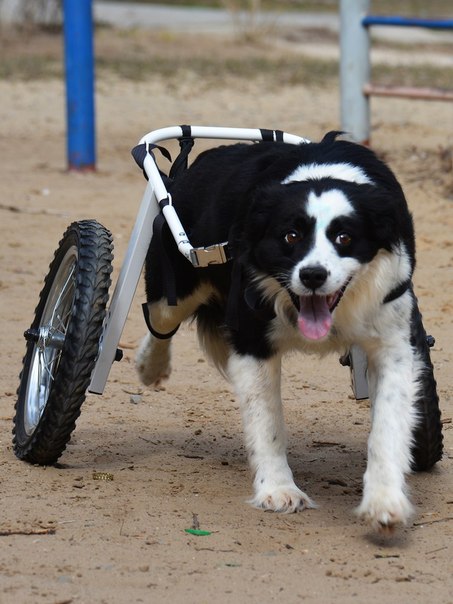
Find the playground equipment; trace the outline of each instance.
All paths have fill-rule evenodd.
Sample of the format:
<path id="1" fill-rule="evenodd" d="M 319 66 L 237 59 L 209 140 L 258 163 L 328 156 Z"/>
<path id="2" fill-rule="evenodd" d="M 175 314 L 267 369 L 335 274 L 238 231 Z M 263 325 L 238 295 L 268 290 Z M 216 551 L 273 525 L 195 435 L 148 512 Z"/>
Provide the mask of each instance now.
<path id="1" fill-rule="evenodd" d="M 67 158 L 69 170 L 87 171 L 95 169 L 96 157 L 94 83 L 94 68 L 92 0 L 63 0 L 66 86 L 67 134 Z"/>
<path id="2" fill-rule="evenodd" d="M 377 16 L 369 15 L 370 0 L 340 0 L 340 49 L 341 53 L 340 70 L 341 104 L 341 118 L 342 130 L 349 133 L 355 141 L 367 144 L 370 140 L 370 96 L 388 96 L 405 98 L 444 101 L 453 101 L 453 90 L 396 86 L 384 86 L 371 83 L 370 44 L 370 26 L 418 27 L 437 30 L 444 29 L 453 29 L 453 20 L 443 19 L 429 19 L 409 18 L 398 16 Z"/>

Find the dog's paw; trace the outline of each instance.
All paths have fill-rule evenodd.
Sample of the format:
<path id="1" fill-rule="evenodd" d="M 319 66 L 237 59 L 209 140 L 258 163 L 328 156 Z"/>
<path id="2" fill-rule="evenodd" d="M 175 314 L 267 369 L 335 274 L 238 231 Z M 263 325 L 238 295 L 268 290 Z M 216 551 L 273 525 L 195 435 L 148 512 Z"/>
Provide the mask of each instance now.
<path id="1" fill-rule="evenodd" d="M 373 492 L 373 494 L 365 494 L 360 505 L 356 510 L 356 514 L 361 518 L 369 523 L 373 528 L 382 534 L 392 534 L 397 524 L 406 525 L 413 513 L 413 507 L 406 495 L 402 491 L 386 487 L 382 487 Z"/>
<path id="2" fill-rule="evenodd" d="M 301 511 L 307 508 L 315 508 L 316 504 L 302 491 L 294 485 L 283 485 L 270 490 L 261 490 L 248 502 L 253 506 L 260 509 L 282 513 L 292 513 Z"/>
<path id="3" fill-rule="evenodd" d="M 158 341 L 149 334 L 147 334 L 141 344 L 136 357 L 136 369 L 140 379 L 144 385 L 158 388 L 164 380 L 168 379 L 171 373 L 171 363 L 170 344 L 166 340 Z"/>

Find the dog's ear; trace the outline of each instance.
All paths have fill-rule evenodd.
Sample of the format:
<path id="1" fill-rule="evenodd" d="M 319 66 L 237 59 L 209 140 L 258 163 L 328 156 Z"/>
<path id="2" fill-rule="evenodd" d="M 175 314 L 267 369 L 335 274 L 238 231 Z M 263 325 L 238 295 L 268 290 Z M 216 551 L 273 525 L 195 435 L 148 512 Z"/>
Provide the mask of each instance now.
<path id="1" fill-rule="evenodd" d="M 254 244 L 262 238 L 267 228 L 275 201 L 272 195 L 266 188 L 259 187 L 249 191 L 244 204 L 242 206 L 230 231 L 229 241 L 235 255 L 242 255 L 252 248 Z"/>
<path id="2" fill-rule="evenodd" d="M 371 231 L 371 235 L 380 248 L 391 250 L 402 241 L 411 255 L 415 256 L 415 250 L 414 231 L 412 217 L 409 211 L 406 200 L 402 191 L 400 188 L 394 190 L 384 189 L 380 187 L 370 186 L 367 194 L 362 197 L 367 200 L 364 205 L 367 216 L 367 221 Z"/>

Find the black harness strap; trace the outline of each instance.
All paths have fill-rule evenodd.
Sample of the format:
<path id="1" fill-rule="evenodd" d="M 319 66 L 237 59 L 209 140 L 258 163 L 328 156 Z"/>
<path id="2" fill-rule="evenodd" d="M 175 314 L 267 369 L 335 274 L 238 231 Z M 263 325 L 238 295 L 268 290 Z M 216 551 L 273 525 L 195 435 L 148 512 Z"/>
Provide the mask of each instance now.
<path id="1" fill-rule="evenodd" d="M 167 160 L 171 162 L 172 160 L 171 156 L 168 150 L 164 147 L 155 144 L 151 144 L 147 145 L 143 143 L 138 145 L 132 149 L 131 153 L 138 166 L 142 169 L 144 177 L 148 180 L 148 177 L 144 169 L 144 161 L 148 151 L 154 156 L 151 149 L 158 149 Z M 168 176 L 159 169 L 159 172 L 166 186 L 167 186 L 168 182 Z"/>
<path id="2" fill-rule="evenodd" d="M 273 141 L 283 142 L 284 138 L 284 132 L 280 130 L 279 130 L 260 129 L 261 134 L 262 138 L 262 141 L 267 142 L 275 142 Z"/>
<path id="3" fill-rule="evenodd" d="M 194 140 L 191 135 L 191 126 L 181 125 L 182 135 L 179 139 L 180 152 L 171 167 L 168 176 L 159 170 L 166 186 L 176 177 L 186 170 L 188 165 L 188 156 L 194 145 Z M 169 152 L 165 147 L 155 144 L 149 144 L 143 143 L 133 148 L 131 153 L 138 166 L 141 168 L 146 179 L 148 178 L 144 170 L 144 161 L 148 152 L 155 157 L 151 149 L 158 149 L 169 162 L 173 162 Z"/>
<path id="4" fill-rule="evenodd" d="M 233 264 L 231 276 L 231 280 L 230 289 L 228 295 L 226 311 L 226 323 L 231 330 L 238 331 L 239 327 L 238 314 L 238 303 L 242 290 L 242 282 L 243 278 L 242 271 L 242 266 L 240 260 L 236 259 Z"/>
<path id="5" fill-rule="evenodd" d="M 169 339 L 177 332 L 180 326 L 179 324 L 173 331 L 164 334 L 160 333 L 155 330 L 152 326 L 150 320 L 148 304 L 143 302 L 142 307 L 143 313 L 146 324 L 151 334 L 155 337 L 162 340 Z"/>
<path id="6" fill-rule="evenodd" d="M 259 291 L 252 285 L 245 289 L 244 294 L 244 298 L 246 303 L 250 309 L 254 311 L 256 317 L 263 321 L 269 321 L 275 318 L 276 316 L 273 306 L 269 301 L 263 300 L 261 295 Z"/>
<path id="7" fill-rule="evenodd" d="M 410 278 L 400 284 L 390 291 L 384 299 L 383 304 L 391 302 L 395 300 L 405 293 L 412 285 Z"/>
<path id="8" fill-rule="evenodd" d="M 161 272 L 164 286 L 164 290 L 169 306 L 177 306 L 177 301 L 175 279 L 173 267 L 166 248 L 162 230 L 168 225 L 162 212 L 162 211 L 155 217 L 153 224 L 153 239 L 155 236 L 161 258 Z M 161 209 L 169 204 L 169 200 L 166 199 L 159 202 Z"/>
<path id="9" fill-rule="evenodd" d="M 245 287 L 244 280 L 244 270 L 240 260 L 235 260 L 233 265 L 231 277 L 231 284 L 228 296 L 226 310 L 226 323 L 231 330 L 239 331 L 239 301 L 242 296 L 247 305 L 254 313 L 259 320 L 265 321 L 269 321 L 275 318 L 276 316 L 272 302 L 263 299 L 259 291 L 253 284 Z"/>
<path id="10" fill-rule="evenodd" d="M 154 236 L 161 255 L 162 278 L 164 286 L 164 290 L 169 306 L 177 306 L 177 301 L 174 271 L 166 249 L 163 234 L 164 229 L 167 223 L 162 211 L 155 218 L 153 224 L 153 238 Z M 172 165 L 168 176 L 159 170 L 161 176 L 166 187 L 169 187 L 174 179 L 187 169 L 188 161 L 188 156 L 194 144 L 194 140 L 191 136 L 191 126 L 181 126 L 182 132 L 182 136 L 179 141 L 181 151 L 175 161 Z M 146 144 L 144 143 L 136 146 L 132 150 L 132 155 L 137 164 L 143 171 L 145 178 L 147 178 L 144 168 L 144 161 L 148 152 L 152 154 L 152 149 L 158 149 L 167 160 L 172 161 L 171 155 L 166 148 L 155 144 Z M 151 333 L 157 337 L 170 337 L 174 334 L 172 333 L 167 336 L 154 331 L 148 318 L 147 325 Z M 161 209 L 170 203 L 168 198 L 159 202 Z"/>
<path id="11" fill-rule="evenodd" d="M 194 140 L 191 135 L 191 126 L 181 125 L 182 133 L 182 137 L 179 138 L 180 152 L 178 156 L 175 160 L 170 169 L 169 176 L 170 180 L 172 180 L 186 170 L 188 166 L 188 156 L 194 145 Z"/>

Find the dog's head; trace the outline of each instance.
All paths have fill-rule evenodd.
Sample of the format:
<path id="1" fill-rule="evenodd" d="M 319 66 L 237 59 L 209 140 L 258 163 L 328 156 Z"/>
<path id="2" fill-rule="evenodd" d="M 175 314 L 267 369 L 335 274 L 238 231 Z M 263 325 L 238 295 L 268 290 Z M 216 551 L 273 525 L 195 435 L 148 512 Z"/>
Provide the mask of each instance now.
<path id="1" fill-rule="evenodd" d="M 366 159 L 371 160 L 369 172 L 364 166 L 338 160 L 334 163 L 313 162 L 302 164 L 278 182 L 271 182 L 255 191 L 254 201 L 248 215 L 243 243 L 248 260 L 247 265 L 253 267 L 255 275 L 273 278 L 286 288 L 298 312 L 298 326 L 303 336 L 310 340 L 321 340 L 329 334 L 334 320 L 334 311 L 351 283 L 376 256 L 381 249 L 393 254 L 405 253 L 410 260 L 404 264 L 413 270 L 414 254 L 412 223 L 401 188 L 387 167 L 376 159 L 371 151 L 360 148 Z M 335 143 L 348 149 L 351 143 Z"/>

